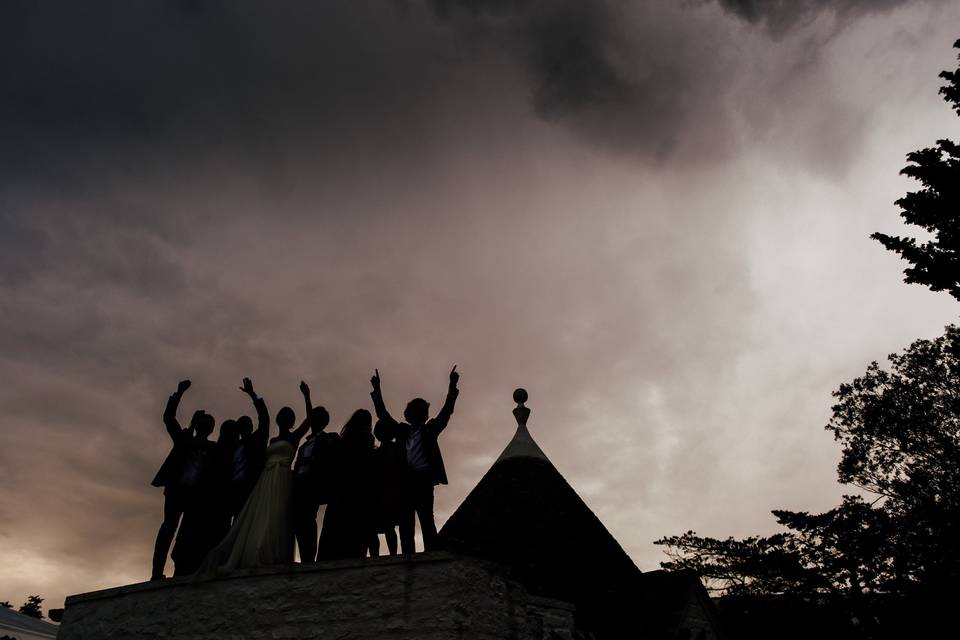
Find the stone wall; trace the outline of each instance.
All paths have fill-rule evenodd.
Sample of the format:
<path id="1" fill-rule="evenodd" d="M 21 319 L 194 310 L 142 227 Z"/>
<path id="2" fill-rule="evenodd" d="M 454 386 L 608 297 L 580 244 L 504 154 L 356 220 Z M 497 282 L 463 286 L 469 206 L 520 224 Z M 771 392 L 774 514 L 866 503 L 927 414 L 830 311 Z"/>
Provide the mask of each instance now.
<path id="1" fill-rule="evenodd" d="M 134 585 L 68 597 L 58 640 L 160 639 L 223 640 L 246 638 L 296 639 L 311 638 L 361 639 L 498 639 L 535 640 L 573 638 L 573 607 L 562 602 L 529 596 L 522 586 L 506 577 L 496 565 L 439 551 L 407 558 L 391 557 L 245 571 L 206 581 L 183 578 Z"/>

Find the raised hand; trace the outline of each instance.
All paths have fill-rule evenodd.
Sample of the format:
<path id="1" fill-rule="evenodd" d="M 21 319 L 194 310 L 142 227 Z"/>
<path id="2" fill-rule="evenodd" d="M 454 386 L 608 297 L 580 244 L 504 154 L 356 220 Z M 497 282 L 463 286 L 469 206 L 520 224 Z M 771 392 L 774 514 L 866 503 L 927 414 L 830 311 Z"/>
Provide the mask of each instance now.
<path id="1" fill-rule="evenodd" d="M 244 377 L 242 383 L 241 390 L 252 398 L 256 398 L 251 379 Z"/>
<path id="2" fill-rule="evenodd" d="M 178 383 L 177 389 L 177 393 L 181 395 L 191 386 L 191 381 L 188 379 L 182 381 Z"/>
<path id="3" fill-rule="evenodd" d="M 375 374 L 370 380 L 372 386 L 374 390 L 380 390 L 380 378 L 379 374 L 378 369 L 375 369 Z"/>
<path id="4" fill-rule="evenodd" d="M 456 387 L 460 377 L 456 370 L 456 365 L 454 365 L 449 375 L 450 384 L 450 388 L 454 388 Z"/>
<path id="5" fill-rule="evenodd" d="M 305 381 L 301 381 L 299 387 L 299 388 L 303 396 L 309 397 L 310 393 L 310 389 L 308 385 Z"/>

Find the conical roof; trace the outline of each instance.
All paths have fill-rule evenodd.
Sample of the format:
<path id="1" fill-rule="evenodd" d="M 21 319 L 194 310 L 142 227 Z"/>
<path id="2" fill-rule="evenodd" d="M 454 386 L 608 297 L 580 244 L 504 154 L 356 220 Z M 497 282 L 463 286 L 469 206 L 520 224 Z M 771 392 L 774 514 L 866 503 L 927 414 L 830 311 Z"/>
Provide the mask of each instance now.
<path id="1" fill-rule="evenodd" d="M 529 458 L 542 460 L 548 463 L 550 462 L 546 455 L 534 440 L 530 434 L 525 424 L 520 423 L 513 437 L 496 461 L 497 462 L 513 458 Z"/>
<path id="2" fill-rule="evenodd" d="M 579 603 L 578 607 L 588 609 L 605 599 L 610 603 L 637 586 L 640 571 L 600 521 L 562 476 L 531 436 L 526 426 L 530 410 L 525 406 L 526 392 L 519 390 L 513 395 L 519 406 L 513 411 L 519 425 L 516 433 L 501 455 L 446 523 L 440 533 L 447 549 L 484 558 L 501 563 L 537 593 Z"/>

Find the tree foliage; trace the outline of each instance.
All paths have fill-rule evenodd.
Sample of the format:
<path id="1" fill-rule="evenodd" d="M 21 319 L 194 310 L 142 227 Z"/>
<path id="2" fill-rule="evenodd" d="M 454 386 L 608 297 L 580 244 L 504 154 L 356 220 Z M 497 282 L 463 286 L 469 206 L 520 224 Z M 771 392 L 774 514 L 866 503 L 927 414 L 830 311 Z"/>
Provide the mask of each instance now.
<path id="1" fill-rule="evenodd" d="M 924 284 L 934 291 L 946 291 L 960 301 L 960 146 L 948 139 L 940 139 L 935 146 L 907 154 L 908 165 L 900 173 L 920 182 L 922 189 L 908 193 L 895 203 L 902 209 L 900 215 L 907 224 L 917 226 L 931 235 L 932 239 L 925 242 L 912 237 L 892 236 L 878 232 L 871 235 L 889 250 L 898 253 L 912 265 L 904 270 L 905 282 Z M 952 106 L 960 116 L 960 67 L 955 71 L 944 71 L 939 76 L 948 82 L 939 91 Z M 960 48 L 960 39 L 953 46 Z"/>
<path id="2" fill-rule="evenodd" d="M 26 615 L 39 619 L 43 619 L 44 616 L 42 612 L 41 605 L 44 599 L 38 595 L 30 595 L 24 604 L 19 608 L 19 612 Z"/>
<path id="3" fill-rule="evenodd" d="M 876 361 L 870 364 L 865 374 L 850 383 L 842 384 L 834 394 L 833 416 L 827 426 L 843 449 L 838 471 L 840 480 L 889 499 L 902 508 L 932 500 L 939 501 L 955 493 L 960 454 L 960 329 L 952 325 L 947 327 L 944 335 L 934 340 L 917 340 L 901 354 L 894 353 L 889 356 L 891 371 L 882 370 Z"/>
<path id="4" fill-rule="evenodd" d="M 835 390 L 832 418 L 826 427 L 843 448 L 838 468 L 839 480 L 876 495 L 872 504 L 858 497 L 845 496 L 840 506 L 820 514 L 779 510 L 772 512 L 787 531 L 768 537 L 714 539 L 689 532 L 655 541 L 666 548 L 669 561 L 661 564 L 666 569 L 693 569 L 706 581 L 708 588 L 727 595 L 830 595 L 856 599 L 868 594 L 905 593 L 960 581 L 960 349 L 960 328 L 950 325 L 939 339 L 916 341 L 902 352 L 889 355 L 889 371 L 872 362 L 863 375 Z"/>
<path id="5" fill-rule="evenodd" d="M 798 578 L 803 572 L 802 564 L 791 543 L 791 535 L 779 534 L 768 537 L 758 537 L 718 539 L 698 536 L 695 532 L 689 531 L 680 536 L 670 536 L 659 539 L 654 544 L 666 546 L 665 553 L 671 560 L 661 563 L 662 568 L 669 570 L 692 570 L 700 576 L 709 592 L 735 595 L 751 595 L 759 593 L 780 593 L 793 590 L 803 585 L 803 580 Z"/>
<path id="6" fill-rule="evenodd" d="M 788 594 L 807 597 L 824 596 L 858 596 L 883 589 L 893 578 L 893 561 L 888 549 L 890 525 L 888 514 L 856 497 L 846 496 L 840 506 L 820 514 L 779 510 L 772 511 L 777 520 L 788 531 L 767 537 L 732 538 L 718 539 L 698 536 L 692 532 L 660 539 L 654 543 L 665 546 L 670 561 L 660 564 L 667 570 L 693 570 L 704 579 L 706 587 L 713 592 L 735 596 L 779 595 Z"/>
<path id="7" fill-rule="evenodd" d="M 842 446 L 842 456 L 838 468 L 839 479 L 883 497 L 885 509 L 903 525 L 898 532 L 901 552 L 897 569 L 903 581 L 942 580 L 955 572 L 960 550 L 960 423 L 960 328 L 950 325 L 944 335 L 934 340 L 918 340 L 902 353 L 889 355 L 891 369 L 887 372 L 872 362 L 864 375 L 841 387 L 833 394 L 837 399 L 828 428 Z"/>

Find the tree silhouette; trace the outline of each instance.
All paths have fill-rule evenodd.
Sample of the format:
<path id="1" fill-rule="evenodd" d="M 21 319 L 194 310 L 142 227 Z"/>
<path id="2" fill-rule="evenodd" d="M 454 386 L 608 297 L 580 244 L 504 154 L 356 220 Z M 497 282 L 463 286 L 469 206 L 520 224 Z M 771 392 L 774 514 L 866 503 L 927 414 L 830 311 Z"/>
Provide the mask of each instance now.
<path id="1" fill-rule="evenodd" d="M 906 158 L 910 164 L 900 172 L 918 181 L 922 184 L 921 190 L 909 192 L 895 203 L 902 209 L 900 215 L 907 224 L 917 226 L 932 235 L 934 239 L 924 242 L 912 237 L 892 236 L 878 232 L 870 235 L 888 249 L 898 253 L 912 265 L 904 270 L 905 282 L 924 284 L 934 291 L 946 291 L 960 301 L 960 146 L 948 139 L 940 139 L 936 146 L 909 153 Z M 960 67 L 955 72 L 943 71 L 939 76 L 948 82 L 939 91 L 952 106 L 960 116 Z M 960 39 L 953 46 L 960 49 Z"/>
<path id="2" fill-rule="evenodd" d="M 38 595 L 30 595 L 24 604 L 19 608 L 19 612 L 25 615 L 40 619 L 44 618 L 41 607 L 41 604 L 44 599 Z"/>
<path id="3" fill-rule="evenodd" d="M 827 428 L 842 446 L 837 478 L 875 495 L 874 505 L 847 495 L 840 506 L 821 514 L 780 510 L 772 512 L 787 531 L 773 536 L 723 540 L 698 536 L 692 532 L 655 541 L 665 547 L 670 561 L 661 565 L 668 569 L 693 569 L 707 581 L 710 588 L 726 594 L 828 594 L 858 597 L 866 593 L 906 592 L 917 586 L 946 583 L 960 576 L 960 346 L 960 327 L 949 325 L 944 335 L 932 340 L 917 340 L 902 352 L 889 355 L 890 370 L 881 369 L 877 362 L 870 363 L 865 374 L 839 387 Z"/>
<path id="4" fill-rule="evenodd" d="M 956 575 L 960 553 L 960 428 L 960 328 L 952 325 L 947 327 L 944 335 L 935 340 L 917 340 L 902 353 L 890 355 L 891 371 L 884 371 L 873 361 L 864 375 L 841 387 L 833 394 L 838 400 L 827 428 L 844 447 L 837 472 L 841 482 L 852 484 L 881 497 L 885 509 L 903 526 L 898 528 L 898 579 L 908 582 L 941 582 Z"/>
<path id="5" fill-rule="evenodd" d="M 740 596 L 771 596 L 788 594 L 806 597 L 827 596 L 860 598 L 863 594 L 883 591 L 892 581 L 894 561 L 889 544 L 892 523 L 887 513 L 868 504 L 858 497 L 846 496 L 840 506 L 820 514 L 775 510 L 776 520 L 788 530 L 768 537 L 729 538 L 719 539 L 698 536 L 692 531 L 682 535 L 661 538 L 654 543 L 665 547 L 670 561 L 660 564 L 667 570 L 692 570 L 702 577 L 708 590 L 725 595 Z"/>

